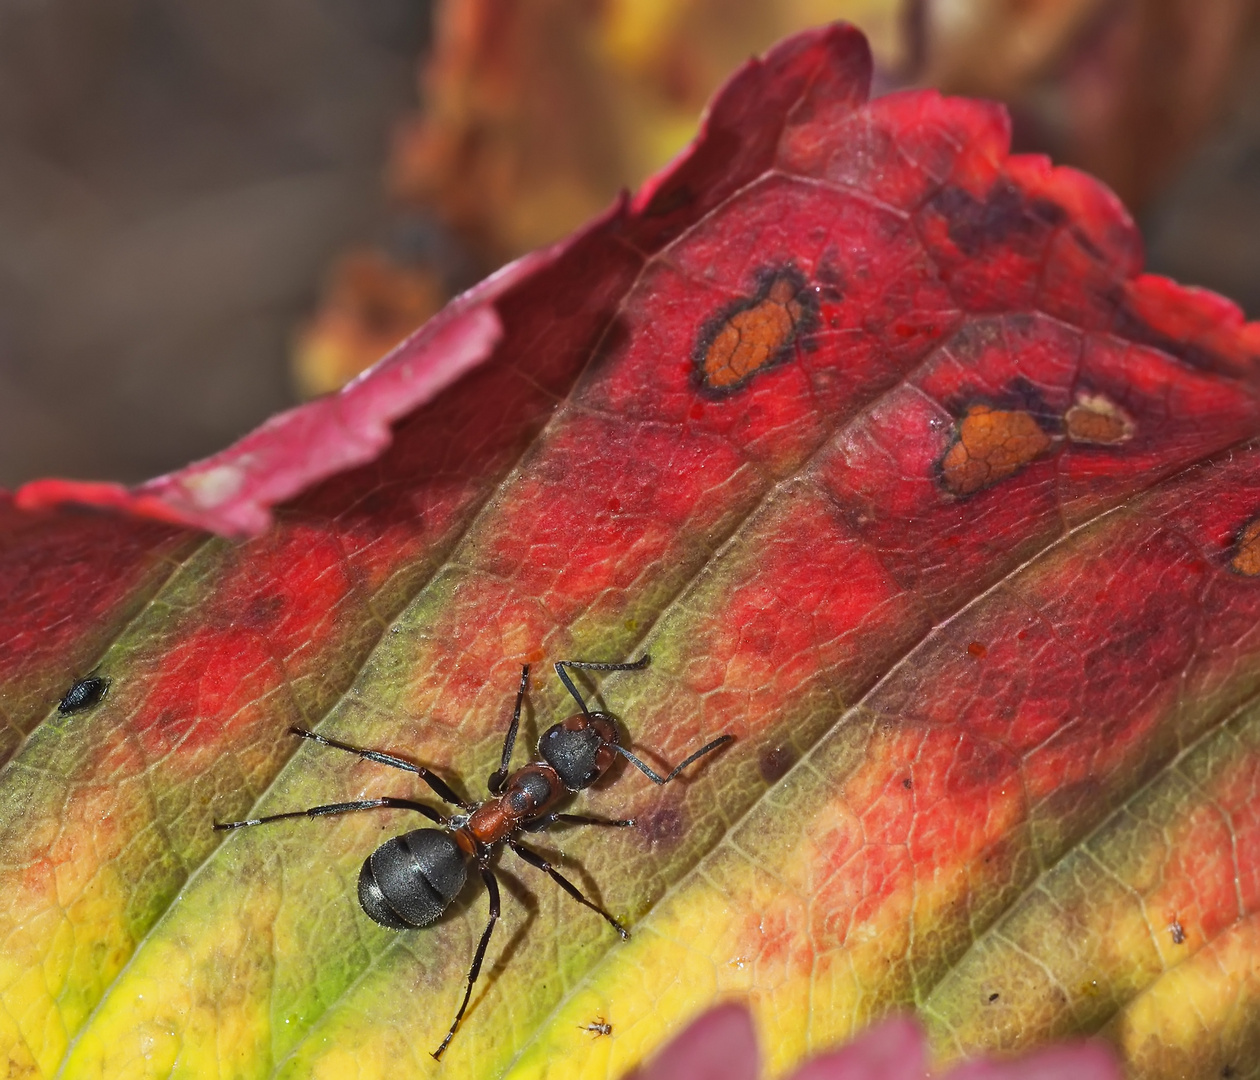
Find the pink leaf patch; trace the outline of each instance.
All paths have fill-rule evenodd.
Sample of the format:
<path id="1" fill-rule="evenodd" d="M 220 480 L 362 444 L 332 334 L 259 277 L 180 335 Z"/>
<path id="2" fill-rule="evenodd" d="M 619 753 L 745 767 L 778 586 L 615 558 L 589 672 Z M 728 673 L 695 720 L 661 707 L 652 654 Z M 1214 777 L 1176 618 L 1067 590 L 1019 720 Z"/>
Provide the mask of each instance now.
<path id="1" fill-rule="evenodd" d="M 943 1073 L 929 1072 L 927 1065 L 927 1042 L 922 1030 L 912 1020 L 898 1017 L 876 1025 L 843 1048 L 817 1056 L 792 1073 L 789 1080 L 928 1080 L 929 1075 L 937 1080 L 1122 1080 L 1114 1055 L 1102 1044 L 1070 1043 L 1008 1061 L 973 1060 Z M 751 1017 L 742 1006 L 727 1004 L 704 1013 L 675 1038 L 646 1067 L 631 1074 L 626 1080 L 753 1080 L 760 1076 L 758 1051 Z"/>

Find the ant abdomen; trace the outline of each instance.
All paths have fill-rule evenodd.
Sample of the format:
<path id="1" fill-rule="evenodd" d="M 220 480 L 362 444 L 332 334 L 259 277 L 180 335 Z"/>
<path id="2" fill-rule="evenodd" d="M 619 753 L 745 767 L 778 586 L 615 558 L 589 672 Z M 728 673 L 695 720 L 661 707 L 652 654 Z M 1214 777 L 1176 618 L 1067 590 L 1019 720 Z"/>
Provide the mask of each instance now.
<path id="1" fill-rule="evenodd" d="M 388 928 L 402 930 L 427 926 L 439 917 L 463 888 L 467 874 L 467 857 L 449 833 L 433 829 L 420 829 L 390 839 L 379 847 L 365 860 L 359 877 L 358 894 L 362 908 L 375 922 Z"/>

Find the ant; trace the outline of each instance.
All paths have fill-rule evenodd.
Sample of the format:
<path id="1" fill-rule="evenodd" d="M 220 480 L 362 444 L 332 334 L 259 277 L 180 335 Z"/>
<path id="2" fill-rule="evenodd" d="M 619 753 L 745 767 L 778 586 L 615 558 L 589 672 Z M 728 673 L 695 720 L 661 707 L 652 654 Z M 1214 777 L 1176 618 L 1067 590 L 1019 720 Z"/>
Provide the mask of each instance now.
<path id="1" fill-rule="evenodd" d="M 302 738 L 418 775 L 440 799 L 461 811 L 448 817 L 424 803 L 393 797 L 329 804 L 247 820 L 214 824 L 215 830 L 224 831 L 298 817 L 309 817 L 380 808 L 415 810 L 442 827 L 414 830 L 386 841 L 365 860 L 358 880 L 358 899 L 366 915 L 384 927 L 400 930 L 425 927 L 439 918 L 464 887 L 470 862 L 475 864 L 489 895 L 489 916 L 467 976 L 465 994 L 448 1033 L 431 1056 L 438 1060 L 452 1039 L 465 1013 L 500 911 L 500 892 L 490 861 L 497 847 L 504 844 L 526 863 L 550 876 L 572 898 L 603 917 L 625 941 L 630 933 L 614 917 L 588 898 L 544 857 L 519 841 L 519 831 L 539 831 L 557 823 L 619 827 L 634 826 L 634 819 L 612 820 L 557 812 L 556 808 L 574 793 L 592 786 L 609 770 L 620 754 L 658 786 L 674 780 L 684 768 L 733 739 L 728 733 L 703 746 L 662 777 L 622 745 L 615 716 L 588 708 L 566 670 L 641 671 L 651 662 L 648 655 L 628 664 L 567 660 L 554 663 L 558 678 L 582 710 L 545 730 L 537 745 L 539 759 L 509 773 L 523 702 L 529 683 L 529 665 L 524 665 L 512 717 L 503 746 L 500 766 L 488 779 L 489 800 L 468 803 L 431 770 L 386 753 L 355 747 L 295 726 L 289 731 Z"/>

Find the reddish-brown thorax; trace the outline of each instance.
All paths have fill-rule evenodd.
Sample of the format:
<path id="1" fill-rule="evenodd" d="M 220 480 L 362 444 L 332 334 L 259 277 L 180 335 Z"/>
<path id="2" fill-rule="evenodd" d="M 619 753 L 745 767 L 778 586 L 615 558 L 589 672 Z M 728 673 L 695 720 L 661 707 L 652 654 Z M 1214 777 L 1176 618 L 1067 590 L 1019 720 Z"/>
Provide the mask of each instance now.
<path id="1" fill-rule="evenodd" d="M 505 840 L 525 822 L 544 815 L 569 794 L 555 769 L 546 763 L 536 762 L 523 767 L 509 777 L 508 785 L 502 794 L 480 804 L 467 821 L 454 835 L 460 847 L 472 855 L 480 854 L 480 850 Z"/>

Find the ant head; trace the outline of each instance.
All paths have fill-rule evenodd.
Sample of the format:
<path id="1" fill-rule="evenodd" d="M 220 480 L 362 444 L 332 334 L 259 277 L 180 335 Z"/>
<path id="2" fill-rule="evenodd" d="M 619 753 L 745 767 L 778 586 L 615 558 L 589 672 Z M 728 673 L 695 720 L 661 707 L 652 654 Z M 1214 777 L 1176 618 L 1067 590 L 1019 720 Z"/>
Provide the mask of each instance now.
<path id="1" fill-rule="evenodd" d="M 546 730 L 538 742 L 538 754 L 556 771 L 565 787 L 571 791 L 581 790 L 594 784 L 615 761 L 616 755 L 609 744 L 619 745 L 619 737 L 615 720 L 611 715 L 599 712 L 576 714 Z"/>

